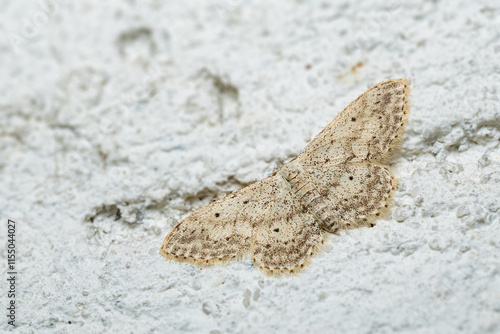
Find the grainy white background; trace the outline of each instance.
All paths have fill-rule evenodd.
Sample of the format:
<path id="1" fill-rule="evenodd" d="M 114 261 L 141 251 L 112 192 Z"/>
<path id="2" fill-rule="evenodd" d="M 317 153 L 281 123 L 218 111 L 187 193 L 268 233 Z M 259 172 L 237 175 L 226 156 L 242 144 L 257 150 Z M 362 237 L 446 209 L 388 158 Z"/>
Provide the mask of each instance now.
<path id="1" fill-rule="evenodd" d="M 226 0 L 204 1 L 0 1 L 0 214 L 3 227 L 10 218 L 17 222 L 18 272 L 18 333 L 175 333 L 179 332 L 220 333 L 334 333 L 496 333 L 500 332 L 500 102 L 500 6 L 497 1 L 254 1 Z M 411 116 L 405 140 L 391 167 L 400 181 L 391 216 L 369 229 L 360 229 L 332 237 L 326 250 L 314 258 L 312 264 L 297 277 L 274 278 L 263 275 L 247 260 L 202 270 L 188 264 L 168 263 L 158 253 L 162 240 L 179 219 L 213 199 L 266 176 L 297 153 L 353 99 L 374 83 L 397 77 L 409 77 L 413 84 Z M 2 268 L 6 268 L 6 247 L 1 248 Z M 6 227 L 2 228 L 0 244 L 6 245 Z M 7 304 L 6 289 L 1 291 L 2 306 Z M 4 318 L 0 329 L 10 330 Z"/>

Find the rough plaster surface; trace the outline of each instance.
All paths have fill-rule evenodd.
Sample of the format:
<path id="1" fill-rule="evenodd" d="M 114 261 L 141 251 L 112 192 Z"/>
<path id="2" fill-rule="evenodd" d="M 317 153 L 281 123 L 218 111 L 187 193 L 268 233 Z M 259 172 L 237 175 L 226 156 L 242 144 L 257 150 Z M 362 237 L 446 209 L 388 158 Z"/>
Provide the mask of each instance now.
<path id="1" fill-rule="evenodd" d="M 8 218 L 18 222 L 18 331 L 23 333 L 176 332 L 227 333 L 319 332 L 500 333 L 500 60 L 500 7 L 497 1 L 367 1 L 189 1 L 58 1 L 45 6 L 39 1 L 0 1 L 0 210 L 3 227 Z M 411 116 L 406 138 L 391 167 L 399 181 L 391 216 L 373 228 L 350 231 L 331 238 L 329 245 L 299 276 L 276 278 L 265 276 L 246 260 L 206 270 L 166 261 L 157 253 L 164 237 L 179 219 L 211 200 L 266 176 L 299 152 L 338 112 L 368 87 L 387 78 L 409 77 L 413 83 Z M 7 264 L 5 247 L 1 253 L 2 269 Z M 5 246 L 6 228 L 2 228 L 0 243 Z M 5 288 L 1 293 L 2 306 L 7 304 Z M 3 319 L 0 330 L 10 329 Z"/>

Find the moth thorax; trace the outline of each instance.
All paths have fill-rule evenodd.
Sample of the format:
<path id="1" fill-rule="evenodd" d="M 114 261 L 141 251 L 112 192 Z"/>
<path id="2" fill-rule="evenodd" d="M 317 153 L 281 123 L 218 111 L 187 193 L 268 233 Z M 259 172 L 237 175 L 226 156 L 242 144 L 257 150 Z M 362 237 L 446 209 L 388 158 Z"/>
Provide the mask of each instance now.
<path id="1" fill-rule="evenodd" d="M 294 167 L 293 165 L 285 165 L 282 169 L 281 174 L 288 182 L 293 192 L 307 211 L 313 214 L 319 222 L 322 229 L 329 232 L 333 233 L 337 231 L 338 225 L 328 201 L 322 196 L 311 181 L 311 177 L 304 171 Z"/>

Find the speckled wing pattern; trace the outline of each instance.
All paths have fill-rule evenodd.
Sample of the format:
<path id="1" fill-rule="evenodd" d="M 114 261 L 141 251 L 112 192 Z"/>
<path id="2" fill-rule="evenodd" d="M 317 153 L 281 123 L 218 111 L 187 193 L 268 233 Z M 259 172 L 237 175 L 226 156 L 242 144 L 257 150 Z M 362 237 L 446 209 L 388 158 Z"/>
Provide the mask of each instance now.
<path id="1" fill-rule="evenodd" d="M 269 274 L 276 274 L 284 272 L 293 273 L 303 267 L 311 255 L 324 240 L 324 234 L 319 225 L 314 215 L 303 208 L 299 200 L 287 183 L 282 177 L 276 176 L 276 189 L 273 194 L 274 198 L 264 219 L 253 240 L 252 253 L 253 261 L 260 269 Z"/>
<path id="2" fill-rule="evenodd" d="M 306 176 L 317 191 L 320 198 L 325 202 L 322 207 L 325 213 L 317 216 L 323 229 L 333 233 L 340 229 L 346 229 L 364 226 L 373 226 L 373 220 L 385 210 L 388 201 L 395 186 L 396 181 L 386 167 L 372 163 L 346 163 L 338 165 L 327 165 L 321 169 L 308 167 L 305 171 Z"/>
<path id="3" fill-rule="evenodd" d="M 386 81 L 378 84 L 369 89 L 352 102 L 328 125 L 313 139 L 299 155 L 296 159 L 305 164 L 319 165 L 330 162 L 337 164 L 347 162 L 360 162 L 377 159 L 387 152 L 390 145 L 402 132 L 409 108 L 409 85 L 407 79 L 395 79 Z"/>
<path id="4" fill-rule="evenodd" d="M 260 269 L 269 274 L 294 273 L 303 268 L 325 240 L 327 232 L 334 233 L 342 229 L 373 225 L 373 221 L 385 208 L 396 186 L 395 179 L 381 161 L 395 139 L 401 136 L 409 108 L 409 85 L 407 79 L 394 79 L 375 85 L 351 103 L 315 138 L 311 141 L 297 158 L 286 164 L 272 176 L 253 184 L 197 210 L 177 224 L 166 237 L 160 251 L 167 258 L 182 261 L 188 261 L 198 265 L 208 265 L 251 253 L 253 261 Z"/>
<path id="5" fill-rule="evenodd" d="M 274 193 L 276 189 L 276 177 L 270 177 L 253 184 L 205 206 L 196 211 L 177 224 L 167 236 L 161 248 L 162 254 L 172 259 L 192 261 L 197 264 L 210 264 L 215 261 L 222 261 L 243 255 L 249 250 L 257 228 L 261 226 L 265 216 L 274 200 Z"/>

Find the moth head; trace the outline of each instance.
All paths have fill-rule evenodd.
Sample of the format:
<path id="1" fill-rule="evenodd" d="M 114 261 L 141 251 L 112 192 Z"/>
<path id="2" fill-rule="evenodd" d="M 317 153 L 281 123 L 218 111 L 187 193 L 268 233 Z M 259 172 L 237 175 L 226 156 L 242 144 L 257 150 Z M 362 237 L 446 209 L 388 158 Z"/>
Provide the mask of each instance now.
<path id="1" fill-rule="evenodd" d="M 280 174 L 288 181 L 289 181 L 293 179 L 299 174 L 299 170 L 292 164 L 284 164 L 280 170 Z"/>
<path id="2" fill-rule="evenodd" d="M 336 233 L 339 231 L 340 227 L 340 226 L 337 221 L 334 220 L 333 217 L 326 217 L 328 218 L 324 220 L 320 220 L 320 227 L 327 232 L 332 233 Z"/>

